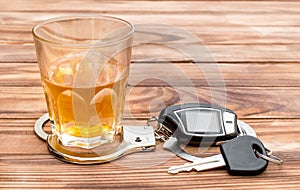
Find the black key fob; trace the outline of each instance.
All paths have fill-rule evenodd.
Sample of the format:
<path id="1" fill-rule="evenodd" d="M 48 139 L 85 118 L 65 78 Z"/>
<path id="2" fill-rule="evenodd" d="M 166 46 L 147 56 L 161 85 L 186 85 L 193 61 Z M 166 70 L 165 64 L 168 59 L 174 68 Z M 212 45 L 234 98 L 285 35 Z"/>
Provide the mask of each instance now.
<path id="1" fill-rule="evenodd" d="M 232 139 L 238 136 L 240 133 L 239 129 L 237 125 L 237 116 L 232 110 L 222 107 L 211 104 L 199 103 L 190 103 L 184 104 L 171 106 L 164 108 L 159 115 L 158 122 L 168 128 L 178 140 L 181 144 L 198 145 L 204 143 L 210 144 L 210 145 L 220 141 L 224 141 Z"/>

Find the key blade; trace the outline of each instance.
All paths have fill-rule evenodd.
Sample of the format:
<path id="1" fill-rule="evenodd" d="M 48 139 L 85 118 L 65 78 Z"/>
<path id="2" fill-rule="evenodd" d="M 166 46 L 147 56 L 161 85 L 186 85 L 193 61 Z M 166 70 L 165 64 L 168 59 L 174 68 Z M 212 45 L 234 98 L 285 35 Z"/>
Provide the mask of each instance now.
<path id="1" fill-rule="evenodd" d="M 222 155 L 216 155 L 214 156 L 208 157 L 200 159 L 192 163 L 187 163 L 183 165 L 177 166 L 173 166 L 168 169 L 168 173 L 173 174 L 177 174 L 177 173 L 185 171 L 188 172 L 194 169 L 198 171 L 197 168 L 201 169 L 201 167 L 199 166 L 206 165 L 207 165 L 211 163 L 217 162 L 221 162 L 220 165 L 223 164 L 224 167 L 225 163 L 223 159 Z M 205 168 L 204 166 L 202 167 Z"/>
<path id="2" fill-rule="evenodd" d="M 194 169 L 199 172 L 202 171 L 213 169 L 222 167 L 226 166 L 226 164 L 224 160 L 225 159 L 221 159 L 221 160 L 214 162 L 204 164 L 195 166 Z"/>
<path id="3" fill-rule="evenodd" d="M 191 171 L 193 168 L 193 167 L 188 165 L 191 163 L 186 163 L 186 164 L 179 166 L 173 166 L 168 169 L 168 173 L 172 174 L 176 174 L 180 172 L 186 171 L 187 172 Z"/>

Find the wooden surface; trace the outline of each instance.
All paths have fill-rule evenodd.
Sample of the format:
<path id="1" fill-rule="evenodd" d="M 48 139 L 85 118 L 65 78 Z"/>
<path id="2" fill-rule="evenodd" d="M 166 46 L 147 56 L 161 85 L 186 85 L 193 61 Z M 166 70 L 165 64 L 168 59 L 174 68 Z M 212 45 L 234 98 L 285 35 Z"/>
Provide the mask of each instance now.
<path id="1" fill-rule="evenodd" d="M 205 188 L 218 189 L 300 189 L 300 105 L 299 101 L 300 93 L 300 2 L 294 1 L 126 1 L 71 0 L 67 1 L 49 0 L 13 1 L 0 0 L 0 180 L 0 189 L 7 189 L 201 189 Z M 229 176 L 223 168 L 200 173 L 194 172 L 171 175 L 167 173 L 168 167 L 186 162 L 161 149 L 163 145 L 158 141 L 156 152 L 132 154 L 117 161 L 101 165 L 83 166 L 67 164 L 57 160 L 47 151 L 46 144 L 34 135 L 33 126 L 36 119 L 47 111 L 41 85 L 31 32 L 32 25 L 49 18 L 71 14 L 105 14 L 122 17 L 136 24 L 164 24 L 180 28 L 197 36 L 208 49 L 216 62 L 211 62 L 210 57 L 204 57 L 201 62 L 194 62 L 183 54 L 151 44 L 134 47 L 128 91 L 128 100 L 125 112 L 125 124 L 144 125 L 149 115 L 157 115 L 162 107 L 182 102 L 195 100 L 220 104 L 232 109 L 238 114 L 239 118 L 253 127 L 262 141 L 278 156 L 284 160 L 284 164 L 279 166 L 271 163 L 263 174 L 253 177 L 245 177 Z M 206 149 L 188 148 L 191 153 L 202 156 L 208 156 L 219 152 L 217 148 Z M 203 72 L 199 69 L 213 64 L 217 66 L 218 72 L 211 71 Z M 183 77 L 178 76 L 178 70 L 184 73 Z M 208 82 L 206 76 L 212 76 Z"/>

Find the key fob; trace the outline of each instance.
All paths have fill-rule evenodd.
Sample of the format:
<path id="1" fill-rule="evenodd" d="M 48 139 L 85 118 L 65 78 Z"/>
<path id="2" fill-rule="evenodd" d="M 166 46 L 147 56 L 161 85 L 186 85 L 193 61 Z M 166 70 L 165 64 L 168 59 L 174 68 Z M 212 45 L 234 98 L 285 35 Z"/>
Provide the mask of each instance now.
<path id="1" fill-rule="evenodd" d="M 158 122 L 168 128 L 178 140 L 181 144 L 198 145 L 201 143 L 206 143 L 210 144 L 215 143 L 221 141 L 226 141 L 237 137 L 240 133 L 239 129 L 237 125 L 237 116 L 232 110 L 222 107 L 211 104 L 199 103 L 190 103 L 184 104 L 171 106 L 164 108 L 160 113 L 158 118 Z"/>

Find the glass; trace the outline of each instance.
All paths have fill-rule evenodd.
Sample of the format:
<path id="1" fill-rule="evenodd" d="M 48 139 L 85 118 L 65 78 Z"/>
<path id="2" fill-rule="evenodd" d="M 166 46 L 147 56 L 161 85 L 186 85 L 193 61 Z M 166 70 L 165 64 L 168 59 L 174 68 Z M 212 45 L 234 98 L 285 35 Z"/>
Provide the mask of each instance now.
<path id="1" fill-rule="evenodd" d="M 33 33 L 40 73 L 53 133 L 59 140 L 63 146 L 70 146 L 90 149 L 114 142 L 117 131 L 121 123 L 126 92 L 126 87 L 129 75 L 129 68 L 131 56 L 131 48 L 134 29 L 132 24 L 122 19 L 106 16 L 75 16 L 52 19 L 36 25 L 33 29 Z"/>

